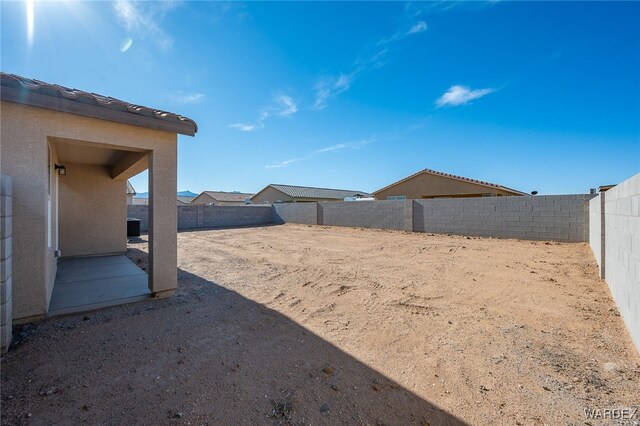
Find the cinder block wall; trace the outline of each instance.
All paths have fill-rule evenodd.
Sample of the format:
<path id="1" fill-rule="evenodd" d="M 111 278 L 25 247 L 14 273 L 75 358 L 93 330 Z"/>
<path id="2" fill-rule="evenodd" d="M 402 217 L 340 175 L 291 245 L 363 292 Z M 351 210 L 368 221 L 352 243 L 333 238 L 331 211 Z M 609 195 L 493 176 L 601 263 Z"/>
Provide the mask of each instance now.
<path id="1" fill-rule="evenodd" d="M 303 224 L 309 224 L 314 225 L 318 224 L 318 208 L 317 203 L 313 202 L 309 203 L 274 203 L 272 206 L 272 222 L 276 224 L 292 223 Z"/>
<path id="2" fill-rule="evenodd" d="M 318 203 L 318 225 L 358 227 L 401 230 L 405 229 L 405 201 L 359 201 L 357 202 L 326 202 Z"/>
<path id="3" fill-rule="evenodd" d="M 177 206 L 177 230 L 190 229 L 243 226 L 262 225 L 272 223 L 272 213 L 271 206 L 212 206 L 203 205 L 199 206 Z M 148 232 L 148 205 L 127 205 L 127 217 L 140 219 L 141 232 Z"/>
<path id="4" fill-rule="evenodd" d="M 149 228 L 149 222 L 148 217 L 149 205 L 127 205 L 127 218 L 135 218 L 140 220 L 140 227 L 142 232 L 147 232 Z"/>
<path id="5" fill-rule="evenodd" d="M 588 202 L 592 195 L 572 195 L 466 198 L 450 199 L 414 200 L 414 230 L 420 232 L 447 233 L 502 238 L 514 238 L 532 240 L 550 240 L 566 242 L 580 242 L 588 240 Z"/>
<path id="6" fill-rule="evenodd" d="M 640 173 L 610 189 L 604 193 L 605 227 L 605 279 L 615 300 L 621 315 L 630 331 L 631 336 L 636 346 L 640 352 Z"/>
<path id="7" fill-rule="evenodd" d="M 196 228 L 248 226 L 261 225 L 271 223 L 271 206 L 254 206 L 248 205 L 246 206 L 198 206 L 197 208 L 202 209 L 202 222 L 197 224 Z M 187 229 L 187 227 L 180 227 L 180 219 L 179 220 L 179 229 Z M 180 217 L 180 209 L 185 207 L 179 207 L 178 212 Z"/>
<path id="8" fill-rule="evenodd" d="M 12 182 L 11 178 L 5 175 L 0 175 L 0 242 L 1 246 L 0 265 L 0 314 L 1 318 L 0 335 L 0 348 L 2 353 L 5 353 L 9 348 L 12 338 L 12 229 Z"/>
<path id="9" fill-rule="evenodd" d="M 589 200 L 589 243 L 599 267 L 602 267 L 601 260 L 602 229 L 601 222 L 601 194 Z"/>
<path id="10" fill-rule="evenodd" d="M 534 240 L 550 240 L 568 242 L 580 242 L 588 240 L 588 201 L 593 195 L 569 195 L 530 197 L 498 197 L 393 201 L 327 202 L 317 204 L 317 216 L 313 216 L 313 210 L 309 204 L 286 203 L 274 205 L 274 223 L 296 223 L 406 230 L 421 232 L 446 233 L 503 238 L 516 238 Z"/>

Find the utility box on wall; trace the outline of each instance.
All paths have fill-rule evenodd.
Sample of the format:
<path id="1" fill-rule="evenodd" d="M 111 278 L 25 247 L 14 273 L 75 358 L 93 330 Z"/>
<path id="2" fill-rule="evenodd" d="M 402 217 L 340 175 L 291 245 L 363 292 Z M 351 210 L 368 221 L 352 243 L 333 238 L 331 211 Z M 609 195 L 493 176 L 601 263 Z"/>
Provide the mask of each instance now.
<path id="1" fill-rule="evenodd" d="M 139 237 L 141 233 L 140 230 L 140 219 L 134 218 L 127 218 L 127 237 Z"/>

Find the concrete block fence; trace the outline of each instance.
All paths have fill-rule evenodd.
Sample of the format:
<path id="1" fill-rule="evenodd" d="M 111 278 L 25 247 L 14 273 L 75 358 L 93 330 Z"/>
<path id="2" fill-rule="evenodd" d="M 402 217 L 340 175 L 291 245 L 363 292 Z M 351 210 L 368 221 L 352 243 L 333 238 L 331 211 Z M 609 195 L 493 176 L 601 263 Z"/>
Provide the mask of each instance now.
<path id="1" fill-rule="evenodd" d="M 292 223 L 314 225 L 318 225 L 318 207 L 316 203 L 280 203 L 272 205 L 272 223 L 277 224 Z"/>
<path id="2" fill-rule="evenodd" d="M 178 230 L 225 227 L 250 226 L 263 225 L 272 223 L 272 210 L 270 206 L 253 206 L 177 206 L 178 213 L 177 224 Z M 148 232 L 149 228 L 148 213 L 149 205 L 127 205 L 127 217 L 141 219 L 141 232 Z"/>
<path id="3" fill-rule="evenodd" d="M 415 200 L 413 209 L 414 231 L 422 232 L 445 233 L 501 238 L 514 238 L 530 240 L 549 240 L 565 242 L 580 242 L 588 240 L 588 202 L 592 195 L 559 195 L 555 196 L 490 197 L 465 199 L 449 199 Z"/>
<path id="4" fill-rule="evenodd" d="M 411 225 L 405 224 L 405 210 L 408 204 L 404 201 L 362 201 L 360 202 L 332 202 L 318 203 L 317 208 L 318 225 L 324 225 L 354 227 L 374 228 L 400 230 L 411 230 Z"/>
<path id="5" fill-rule="evenodd" d="M 515 238 L 533 240 L 550 240 L 566 242 L 583 242 L 588 240 L 589 230 L 589 201 L 594 195 L 575 195 L 471 198 L 392 201 L 371 201 L 335 203 L 285 203 L 273 205 L 273 223 L 294 223 L 404 230 L 419 232 L 446 233 L 503 238 Z"/>
<path id="6" fill-rule="evenodd" d="M 638 350 L 640 351 L 640 173 L 605 192 L 601 192 L 598 196 L 590 201 L 590 244 L 600 268 L 601 276 L 607 283 L 624 321 Z"/>
<path id="7" fill-rule="evenodd" d="M 12 338 L 12 182 L 11 178 L 5 175 L 0 175 L 0 242 L 1 246 L 0 265 L 0 314 L 1 318 L 0 333 L 0 348 L 2 353 L 5 353 L 9 348 Z"/>
<path id="8" fill-rule="evenodd" d="M 272 205 L 224 206 L 178 206 L 178 230 L 188 229 L 263 225 L 271 223 L 278 224 L 290 223 L 386 229 L 482 236 L 501 238 L 515 238 L 535 240 L 550 240 L 566 242 L 579 242 L 588 241 L 589 231 L 589 201 L 594 195 L 576 195 L 500 197 L 416 200 L 302 203 L 277 203 Z M 148 231 L 148 205 L 128 205 L 128 217 L 141 219 L 141 231 Z"/>

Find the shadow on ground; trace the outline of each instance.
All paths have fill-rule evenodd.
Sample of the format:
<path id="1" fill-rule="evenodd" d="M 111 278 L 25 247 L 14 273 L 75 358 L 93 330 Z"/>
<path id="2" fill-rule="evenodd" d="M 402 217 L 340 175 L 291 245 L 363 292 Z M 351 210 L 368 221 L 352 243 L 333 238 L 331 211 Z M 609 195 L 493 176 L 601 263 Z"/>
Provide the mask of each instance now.
<path id="1" fill-rule="evenodd" d="M 461 420 L 428 402 L 279 313 L 212 282 L 179 269 L 179 290 L 173 298 L 107 309 L 91 313 L 52 319 L 33 325 L 16 329 L 16 345 L 2 360 L 2 424 L 211 424 L 384 424 L 463 425 Z M 146 253 L 138 251 L 134 256 L 145 257 Z"/>

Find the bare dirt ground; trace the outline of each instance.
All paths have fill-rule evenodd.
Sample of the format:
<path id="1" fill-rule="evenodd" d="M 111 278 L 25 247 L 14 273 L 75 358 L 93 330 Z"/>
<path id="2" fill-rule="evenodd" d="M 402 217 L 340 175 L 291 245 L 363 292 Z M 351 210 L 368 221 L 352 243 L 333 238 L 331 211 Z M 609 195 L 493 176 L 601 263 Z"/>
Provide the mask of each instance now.
<path id="1" fill-rule="evenodd" d="M 10 424 L 358 424 L 549 424 L 617 424 L 588 419 L 583 410 L 640 406 L 640 357 L 634 348 L 587 245 L 486 239 L 373 230 L 286 225 L 280 226 L 179 233 L 179 289 L 175 297 L 50 320 L 17 329 L 17 343 L 2 360 L 2 424 Z M 147 243 L 130 244 L 129 256 L 145 267 Z"/>

